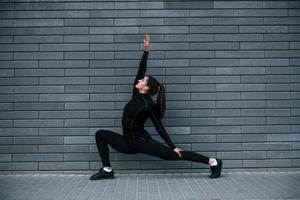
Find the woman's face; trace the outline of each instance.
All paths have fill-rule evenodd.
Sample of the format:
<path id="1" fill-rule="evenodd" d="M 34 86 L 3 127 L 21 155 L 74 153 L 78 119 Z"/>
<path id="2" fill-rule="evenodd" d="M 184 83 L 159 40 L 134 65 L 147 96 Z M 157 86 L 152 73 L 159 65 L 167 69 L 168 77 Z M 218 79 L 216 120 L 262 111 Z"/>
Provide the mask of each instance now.
<path id="1" fill-rule="evenodd" d="M 149 89 L 149 86 L 147 86 L 147 82 L 149 78 L 150 77 L 144 76 L 144 78 L 143 79 L 139 79 L 137 84 L 134 86 L 140 91 L 144 90 L 145 91 Z"/>

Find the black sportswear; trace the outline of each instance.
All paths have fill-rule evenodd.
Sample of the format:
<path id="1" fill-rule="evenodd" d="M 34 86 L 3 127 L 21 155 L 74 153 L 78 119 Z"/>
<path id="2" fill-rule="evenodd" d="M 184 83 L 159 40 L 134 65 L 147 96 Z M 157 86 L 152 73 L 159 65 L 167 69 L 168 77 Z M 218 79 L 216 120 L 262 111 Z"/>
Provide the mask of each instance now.
<path id="1" fill-rule="evenodd" d="M 135 80 L 133 85 L 133 89 L 131 99 L 125 106 L 123 113 L 122 119 L 123 133 L 124 137 L 129 140 L 141 137 L 145 139 L 151 138 L 150 134 L 144 129 L 144 124 L 146 120 L 150 117 L 157 131 L 167 144 L 172 150 L 176 148 L 175 146 L 169 137 L 168 134 L 163 126 L 159 116 L 158 110 L 156 106 L 151 97 L 147 94 L 139 93 L 138 89 L 134 86 L 138 83 L 138 80 L 143 78 L 145 74 L 147 67 L 147 60 L 149 52 L 148 51 L 144 51 Z"/>

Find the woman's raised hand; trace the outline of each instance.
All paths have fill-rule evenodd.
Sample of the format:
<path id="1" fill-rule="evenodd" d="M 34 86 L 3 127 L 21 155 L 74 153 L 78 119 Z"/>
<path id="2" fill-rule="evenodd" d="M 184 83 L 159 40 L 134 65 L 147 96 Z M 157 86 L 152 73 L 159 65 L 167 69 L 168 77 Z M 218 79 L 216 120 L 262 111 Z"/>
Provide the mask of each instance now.
<path id="1" fill-rule="evenodd" d="M 149 51 L 150 41 L 150 34 L 149 36 L 147 32 L 144 38 L 144 51 Z"/>

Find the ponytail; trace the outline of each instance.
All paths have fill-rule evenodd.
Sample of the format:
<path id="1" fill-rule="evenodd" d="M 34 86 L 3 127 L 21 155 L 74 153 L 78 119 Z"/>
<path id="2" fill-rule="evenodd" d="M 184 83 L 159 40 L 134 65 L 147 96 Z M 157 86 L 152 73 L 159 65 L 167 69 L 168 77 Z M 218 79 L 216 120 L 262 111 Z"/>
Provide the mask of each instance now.
<path id="1" fill-rule="evenodd" d="M 166 104 L 165 103 L 165 89 L 163 85 L 152 76 L 150 75 L 148 75 L 149 79 L 148 78 L 147 85 L 148 85 L 150 89 L 149 88 L 148 94 L 152 96 L 157 94 L 156 103 L 156 105 L 158 112 L 156 113 L 158 118 L 162 119 L 164 117 Z"/>
<path id="2" fill-rule="evenodd" d="M 160 82 L 159 87 L 160 89 L 159 90 L 156 101 L 156 106 L 157 106 L 160 119 L 162 119 L 164 117 L 165 113 L 166 104 L 165 103 L 165 89 L 164 87 Z"/>

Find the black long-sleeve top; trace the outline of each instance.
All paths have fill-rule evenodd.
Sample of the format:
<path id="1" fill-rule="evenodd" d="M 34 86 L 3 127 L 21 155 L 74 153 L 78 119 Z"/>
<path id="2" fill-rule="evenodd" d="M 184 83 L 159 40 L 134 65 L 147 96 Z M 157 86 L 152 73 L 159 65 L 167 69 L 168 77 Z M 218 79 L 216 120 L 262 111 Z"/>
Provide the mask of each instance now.
<path id="1" fill-rule="evenodd" d="M 145 139 L 151 138 L 150 134 L 144 129 L 144 124 L 146 120 L 150 117 L 157 131 L 167 144 L 172 150 L 176 147 L 171 140 L 161 122 L 156 104 L 153 101 L 151 97 L 147 94 L 140 93 L 135 86 L 138 82 L 138 80 L 143 78 L 145 74 L 147 67 L 147 60 L 149 52 L 148 51 L 144 51 L 135 80 L 133 85 L 132 96 L 130 101 L 125 105 L 122 118 L 123 133 L 124 137 L 128 139 L 139 138 L 141 137 Z"/>

